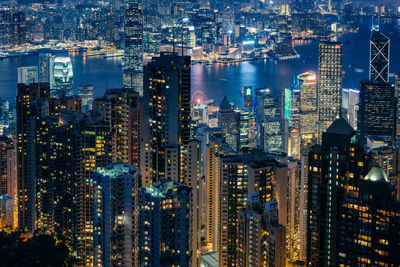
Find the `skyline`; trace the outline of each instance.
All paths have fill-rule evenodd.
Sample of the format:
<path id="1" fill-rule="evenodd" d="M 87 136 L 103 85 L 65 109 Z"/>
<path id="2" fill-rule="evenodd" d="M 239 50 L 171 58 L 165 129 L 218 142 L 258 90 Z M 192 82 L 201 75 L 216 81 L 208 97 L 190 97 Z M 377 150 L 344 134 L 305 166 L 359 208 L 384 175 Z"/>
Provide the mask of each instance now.
<path id="1" fill-rule="evenodd" d="M 9 72 L 16 68 L 17 81 L 7 85 L 17 90 L 15 102 L 0 98 L 0 265 L 87 267 L 117 266 L 136 267 L 313 267 L 398 266 L 400 262 L 400 94 L 400 62 L 394 62 L 400 55 L 400 7 L 393 2 L 325 0 L 282 0 L 272 1 L 254 0 L 210 1 L 150 0 L 74 1 L 51 0 L 41 3 L 0 3 L 0 58 Z M 29 66 L 19 66 L 25 60 L 34 62 Z M 117 87 L 108 84 L 116 76 Z M 86 70 L 92 74 L 81 82 Z"/>

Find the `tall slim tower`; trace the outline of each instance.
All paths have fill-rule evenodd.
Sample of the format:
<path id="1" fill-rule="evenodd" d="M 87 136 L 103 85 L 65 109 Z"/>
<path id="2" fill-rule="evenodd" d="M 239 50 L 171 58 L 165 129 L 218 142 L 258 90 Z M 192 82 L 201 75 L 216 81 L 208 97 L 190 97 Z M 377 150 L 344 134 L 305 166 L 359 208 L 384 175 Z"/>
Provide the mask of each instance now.
<path id="1" fill-rule="evenodd" d="M 144 69 L 144 90 L 143 105 L 144 131 L 144 141 L 141 145 L 142 149 L 141 157 L 143 157 L 143 164 L 141 168 L 142 172 L 144 185 L 150 186 L 160 180 L 168 178 L 175 180 L 179 178 L 181 152 L 182 146 L 190 141 L 190 57 L 186 56 L 179 56 L 175 54 L 162 53 L 160 57 L 154 59 Z"/>
<path id="2" fill-rule="evenodd" d="M 322 134 L 339 115 L 341 107 L 342 70 L 342 44 L 338 42 L 331 42 L 321 41 L 319 47 L 318 85 L 318 138 L 320 142 L 322 138 Z"/>
<path id="3" fill-rule="evenodd" d="M 125 27 L 124 31 L 125 35 L 124 69 L 123 76 L 123 80 L 124 88 L 129 89 L 133 89 L 141 95 L 143 94 L 143 17 L 142 0 L 126 0 L 125 5 Z"/>
<path id="4" fill-rule="evenodd" d="M 370 46 L 370 53 L 369 76 L 369 80 L 379 82 L 384 82 L 389 83 L 389 68 L 390 46 L 390 39 L 383 34 L 379 31 L 379 27 L 375 25 L 372 29 L 371 33 Z"/>
<path id="5" fill-rule="evenodd" d="M 35 158 L 35 144 L 34 140 L 35 136 L 35 110 L 32 103 L 37 99 L 43 97 L 49 97 L 50 91 L 49 84 L 38 84 L 36 80 L 22 78 L 21 80 L 19 77 L 18 84 L 16 102 L 17 124 L 17 167 L 18 199 L 18 224 L 21 229 L 26 228 L 29 233 L 33 233 L 35 229 L 35 181 L 36 177 Z M 19 70 L 19 73 L 25 71 Z M 30 80 L 34 83 L 29 83 Z M 35 76 L 37 78 L 37 71 Z"/>

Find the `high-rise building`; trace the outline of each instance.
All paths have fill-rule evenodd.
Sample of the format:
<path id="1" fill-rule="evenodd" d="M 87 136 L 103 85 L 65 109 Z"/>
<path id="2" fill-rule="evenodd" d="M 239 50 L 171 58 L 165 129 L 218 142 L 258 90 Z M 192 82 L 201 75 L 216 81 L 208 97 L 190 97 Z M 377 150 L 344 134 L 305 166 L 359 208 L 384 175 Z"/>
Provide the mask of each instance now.
<path id="1" fill-rule="evenodd" d="M 357 89 L 351 89 L 343 88 L 342 95 L 342 106 L 346 111 L 346 118 L 350 125 L 353 129 L 357 130 L 357 119 L 359 107 L 359 101 L 360 91 Z"/>
<path id="2" fill-rule="evenodd" d="M 391 84 L 378 82 L 362 81 L 360 84 L 360 94 L 357 127 L 362 145 L 367 145 L 367 139 L 373 140 L 376 139 L 382 139 L 387 143 L 391 144 L 395 140 L 396 134 L 397 106 L 397 101 L 395 89 Z"/>
<path id="3" fill-rule="evenodd" d="M 21 45 L 25 43 L 26 41 L 26 16 L 25 12 L 21 11 L 15 11 L 17 12 L 12 12 L 11 32 L 11 40 L 10 40 L 12 45 Z"/>
<path id="4" fill-rule="evenodd" d="M 308 173 L 307 228 L 307 262 L 309 266 L 334 266 L 338 264 L 337 258 L 339 239 L 339 231 L 340 209 L 344 201 L 346 191 L 352 188 L 359 177 L 364 177 L 368 170 L 368 160 L 363 149 L 357 142 L 353 142 L 356 133 L 346 121 L 344 118 L 340 117 L 333 122 L 322 135 L 322 144 L 314 146 L 310 149 L 308 160 Z"/>
<path id="5" fill-rule="evenodd" d="M 55 57 L 50 60 L 50 73 L 51 95 L 56 96 L 62 94 L 64 94 L 68 96 L 73 95 L 73 71 L 71 59 L 68 57 Z"/>
<path id="6" fill-rule="evenodd" d="M 238 151 L 240 135 L 239 130 L 239 125 L 240 113 L 236 112 L 226 96 L 225 96 L 223 100 L 219 105 L 218 118 L 218 126 L 222 131 L 224 133 L 226 142 L 230 145 L 233 150 Z M 242 118 L 245 120 L 247 118 Z M 248 120 L 248 113 L 247 117 Z"/>
<path id="7" fill-rule="evenodd" d="M 265 205 L 260 205 L 257 192 L 256 192 L 248 196 L 246 209 L 240 211 L 238 219 L 238 246 L 237 250 L 238 264 L 235 266 L 242 266 L 244 267 L 255 266 L 259 267 L 264 266 L 271 266 L 282 267 L 286 266 L 286 255 L 285 257 L 286 244 L 285 227 L 278 223 L 278 208 L 277 201 L 274 199 L 265 203 Z"/>
<path id="8" fill-rule="evenodd" d="M 0 229 L 3 231 L 8 231 L 13 230 L 14 222 L 14 199 L 6 194 L 0 194 Z"/>
<path id="9" fill-rule="evenodd" d="M 400 256 L 398 252 L 400 250 L 400 246 L 398 233 L 400 232 L 400 202 L 395 201 L 393 186 L 390 184 L 385 172 L 380 167 L 372 167 L 369 173 L 362 179 L 347 193 L 345 202 L 342 209 L 339 232 L 338 263 L 342 266 L 396 266 L 400 261 Z"/>
<path id="10" fill-rule="evenodd" d="M 254 109 L 256 121 L 256 137 L 257 147 L 268 153 L 287 153 L 288 123 L 289 122 L 285 119 L 284 104 L 284 95 L 271 95 L 271 91 L 268 89 L 256 89 L 255 92 L 255 109 Z"/>
<path id="11" fill-rule="evenodd" d="M 94 252 L 93 241 L 93 172 L 98 167 L 104 167 L 112 162 L 112 136 L 110 132 L 110 127 L 108 123 L 104 122 L 101 117 L 94 114 L 84 117 L 80 122 L 80 127 L 75 135 L 76 149 L 75 159 L 78 165 L 76 167 L 76 184 L 77 182 L 76 195 L 77 200 L 76 209 L 76 221 L 77 227 L 76 231 L 77 237 L 77 259 L 79 265 L 93 265 L 94 260 L 93 255 Z"/>
<path id="12" fill-rule="evenodd" d="M 0 46 L 10 46 L 11 44 L 11 30 L 12 14 L 10 9 L 8 8 L 3 8 L 1 9 L 0 10 Z"/>
<path id="13" fill-rule="evenodd" d="M 50 81 L 50 72 L 51 66 L 50 68 L 52 54 L 48 53 L 39 53 L 39 81 L 42 83 L 49 83 Z"/>
<path id="14" fill-rule="evenodd" d="M 18 83 L 16 100 L 17 126 L 17 166 L 18 210 L 18 226 L 21 228 L 26 228 L 28 232 L 33 233 L 35 229 L 35 181 L 36 177 L 35 158 L 35 116 L 36 111 L 34 105 L 35 100 L 44 97 L 49 97 L 50 91 L 49 84 L 28 83 L 23 83 L 24 79 Z"/>
<path id="15" fill-rule="evenodd" d="M 299 84 L 300 90 L 300 98 L 299 102 L 300 116 L 299 130 L 301 138 L 303 143 L 310 143 L 314 138 L 316 133 L 317 111 L 317 78 L 315 72 L 306 72 L 297 76 Z"/>
<path id="16" fill-rule="evenodd" d="M 152 266 L 156 267 L 163 266 L 192 266 L 191 261 L 193 254 L 191 247 L 192 243 L 191 238 L 192 233 L 191 220 L 191 191 L 188 187 L 181 185 L 177 182 L 163 180 L 150 187 L 142 187 L 139 192 L 139 231 L 140 235 L 139 246 L 139 266 Z"/>
<path id="17" fill-rule="evenodd" d="M 123 80 L 124 88 L 129 89 L 133 89 L 141 95 L 143 94 L 143 8 L 141 0 L 125 0 L 125 12 L 124 35 L 125 48 L 124 57 L 124 65 Z"/>
<path id="18" fill-rule="evenodd" d="M 79 85 L 78 88 L 78 96 L 81 97 L 82 101 L 82 112 L 86 112 L 92 109 L 93 97 L 93 85 Z"/>
<path id="19" fill-rule="evenodd" d="M 204 209 L 201 200 L 202 185 L 201 180 L 202 169 L 201 146 L 201 142 L 197 140 L 192 140 L 188 143 L 183 145 L 181 157 L 181 163 L 180 182 L 191 189 L 191 200 L 192 204 L 191 217 L 192 219 L 191 224 L 192 234 L 191 238 L 192 244 L 191 243 L 192 259 L 191 266 L 199 266 L 199 261 L 201 253 L 200 251 L 201 247 L 201 233 Z"/>
<path id="20" fill-rule="evenodd" d="M 18 83 L 27 84 L 39 83 L 38 68 L 34 66 L 33 66 L 31 67 L 22 67 L 18 68 Z"/>
<path id="21" fill-rule="evenodd" d="M 329 42 L 321 41 L 319 47 L 318 85 L 318 139 L 321 143 L 322 134 L 339 115 L 341 108 L 342 73 L 342 44 L 338 42 Z"/>
<path id="22" fill-rule="evenodd" d="M 115 266 L 119 265 L 126 266 L 138 266 L 138 233 L 139 206 L 138 204 L 140 181 L 140 175 L 138 170 L 129 165 L 121 163 L 114 163 L 102 168 L 97 168 L 93 175 L 93 236 L 94 258 L 94 266 Z"/>
<path id="23" fill-rule="evenodd" d="M 14 198 L 13 189 L 9 187 L 14 187 L 14 181 L 10 179 L 10 171 L 8 161 L 13 160 L 9 158 L 10 153 L 9 150 L 14 149 L 12 139 L 6 136 L 0 136 L 0 194 L 9 194 L 7 195 Z"/>
<path id="24" fill-rule="evenodd" d="M 235 153 L 225 141 L 221 134 L 210 134 L 204 154 L 205 180 L 205 210 L 205 239 L 206 245 L 210 250 L 215 251 L 218 249 L 218 244 L 219 218 L 220 214 L 219 210 L 220 206 L 219 204 L 220 200 L 219 190 L 220 186 L 220 155 L 234 155 Z"/>
<path id="25" fill-rule="evenodd" d="M 390 52 L 390 39 L 383 34 L 379 30 L 379 26 L 374 25 L 371 32 L 370 47 L 370 53 L 369 76 L 370 81 L 389 83 L 389 74 Z"/>
<path id="26" fill-rule="evenodd" d="M 238 245 L 239 231 L 237 222 L 240 211 L 245 208 L 247 195 L 258 191 L 258 199 L 261 205 L 273 199 L 273 183 L 274 179 L 273 166 L 274 163 L 268 158 L 264 152 L 258 150 L 254 150 L 240 155 L 221 155 L 220 158 L 219 206 L 218 252 L 219 266 L 241 266 L 239 264 L 237 251 Z"/>
<path id="27" fill-rule="evenodd" d="M 150 186 L 158 181 L 168 177 L 174 180 L 179 179 L 180 163 L 180 155 L 182 146 L 190 141 L 190 102 L 191 96 L 190 73 L 191 65 L 189 56 L 179 56 L 175 54 L 162 53 L 160 57 L 154 58 L 144 69 L 143 119 L 144 123 L 143 135 L 145 139 L 141 145 L 141 165 L 141 169 L 143 177 L 143 185 Z"/>
<path id="28" fill-rule="evenodd" d="M 92 108 L 101 114 L 103 120 L 109 123 L 113 138 L 113 161 L 127 163 L 128 159 L 129 149 L 128 145 L 130 132 L 128 132 L 129 128 L 129 113 L 131 106 L 135 106 L 137 101 L 137 93 L 131 89 L 127 89 L 107 89 L 104 97 L 95 99 L 92 104 Z"/>

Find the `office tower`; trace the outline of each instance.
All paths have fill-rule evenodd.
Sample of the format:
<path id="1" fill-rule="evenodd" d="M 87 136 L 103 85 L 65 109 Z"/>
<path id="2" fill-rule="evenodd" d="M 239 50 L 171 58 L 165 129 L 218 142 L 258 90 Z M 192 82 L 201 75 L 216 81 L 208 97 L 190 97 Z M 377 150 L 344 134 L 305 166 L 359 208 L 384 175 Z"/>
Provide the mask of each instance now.
<path id="1" fill-rule="evenodd" d="M 293 128 L 297 128 L 295 129 L 300 130 L 300 115 L 301 95 L 301 90 L 299 82 L 299 79 L 296 80 L 292 84 L 289 90 L 290 92 L 288 96 L 290 99 L 285 99 L 285 104 L 290 102 L 288 109 L 290 120 L 288 123 L 290 123 L 290 127 Z M 286 113 L 285 116 L 286 118 Z"/>
<path id="2" fill-rule="evenodd" d="M 218 117 L 218 126 L 222 131 L 225 135 L 226 142 L 230 145 L 233 150 L 238 151 L 239 140 L 240 136 L 239 129 L 239 125 L 240 113 L 236 112 L 226 96 L 225 96 L 219 106 Z"/>
<path id="3" fill-rule="evenodd" d="M 370 81 L 389 83 L 389 74 L 390 52 L 390 39 L 383 34 L 379 30 L 379 26 L 374 25 L 371 32 L 370 47 L 370 53 L 369 76 Z"/>
<path id="4" fill-rule="evenodd" d="M 142 172 L 144 185 L 150 186 L 158 181 L 169 177 L 175 180 L 179 178 L 179 163 L 181 147 L 190 141 L 190 99 L 191 95 L 190 80 L 190 57 L 186 56 L 179 56 L 175 54 L 162 53 L 160 57 L 154 58 L 150 63 L 145 66 L 144 71 L 143 117 L 145 122 L 144 127 L 144 141 L 141 148 L 143 161 L 141 169 Z"/>
<path id="5" fill-rule="evenodd" d="M 290 131 L 288 141 L 288 157 L 291 157 L 296 159 L 300 159 L 301 149 L 301 138 L 299 133 L 297 129 L 296 128 L 292 128 Z"/>
<path id="6" fill-rule="evenodd" d="M 52 54 L 50 53 L 39 53 L 39 81 L 42 83 L 49 83 L 50 81 L 50 72 L 51 66 L 50 68 Z"/>
<path id="7" fill-rule="evenodd" d="M 34 66 L 33 66 L 31 67 L 22 67 L 18 68 L 18 83 L 27 84 L 39 83 L 38 68 Z"/>
<path id="8" fill-rule="evenodd" d="M 0 9 L 0 45 L 3 46 L 7 46 L 11 45 L 11 28 L 12 14 L 10 9 L 8 8 L 4 8 Z"/>
<path id="9" fill-rule="evenodd" d="M 21 11 L 16 11 L 18 12 L 12 12 L 11 32 L 11 44 L 16 46 L 24 44 L 26 41 L 26 17 L 25 12 Z"/>
<path id="10" fill-rule="evenodd" d="M 244 104 L 243 105 L 243 109 L 239 113 L 239 150 L 244 147 L 251 148 L 255 148 L 255 128 L 254 130 L 255 124 L 254 112 L 253 99 L 253 91 L 251 86 L 245 86 L 242 90 L 243 100 Z"/>
<path id="11" fill-rule="evenodd" d="M 139 208 L 138 202 L 140 182 L 140 175 L 138 170 L 129 165 L 121 163 L 115 163 L 101 168 L 97 168 L 93 175 L 93 232 L 94 266 L 115 266 L 119 265 L 126 266 L 138 266 L 138 230 Z"/>
<path id="12" fill-rule="evenodd" d="M 307 257 L 306 262 L 311 266 L 332 266 L 338 264 L 337 258 L 339 239 L 339 230 L 340 210 L 345 198 L 345 192 L 354 186 L 356 181 L 367 173 L 369 163 L 362 147 L 357 143 L 352 141 L 356 133 L 346 121 L 344 118 L 340 117 L 333 122 L 322 135 L 322 144 L 314 146 L 310 149 L 308 159 L 308 173 L 307 228 Z"/>
<path id="13" fill-rule="evenodd" d="M 200 257 L 201 241 L 201 233 L 203 217 L 202 218 L 204 208 L 201 195 L 202 189 L 202 185 L 201 181 L 202 171 L 201 142 L 194 139 L 183 145 L 181 157 L 181 162 L 180 183 L 190 188 L 192 197 L 191 223 L 192 235 L 191 239 L 192 243 L 191 247 L 192 255 L 192 259 L 191 266 L 199 266 L 198 261 Z"/>
<path id="14" fill-rule="evenodd" d="M 238 264 L 235 266 L 241 266 L 245 267 L 250 266 L 272 266 L 281 267 L 286 266 L 286 258 L 285 254 L 286 246 L 286 238 L 285 227 L 278 223 L 278 208 L 277 201 L 274 199 L 265 203 L 265 205 L 260 205 L 257 192 L 248 196 L 248 199 L 246 209 L 241 211 L 239 215 L 238 222 L 239 235 L 238 240 Z"/>
<path id="15" fill-rule="evenodd" d="M 78 88 L 78 96 L 81 97 L 82 105 L 82 112 L 86 112 L 92 109 L 93 97 L 93 85 L 79 85 Z"/>
<path id="16" fill-rule="evenodd" d="M 303 143 L 311 143 L 314 138 L 316 133 L 317 111 L 317 78 L 315 72 L 306 72 L 297 76 L 298 81 L 300 89 L 300 109 L 300 117 L 299 130 L 301 138 Z"/>
<path id="17" fill-rule="evenodd" d="M 142 0 L 125 0 L 125 11 L 124 34 L 125 49 L 124 54 L 124 63 L 123 80 L 124 88 L 129 89 L 133 89 L 141 95 L 143 95 L 143 19 Z"/>
<path id="18" fill-rule="evenodd" d="M 362 81 L 360 84 L 360 94 L 357 127 L 359 134 L 361 144 L 365 146 L 367 145 L 367 139 L 371 140 L 382 140 L 390 145 L 395 140 L 396 134 L 397 103 L 397 99 L 395 95 L 395 89 L 391 84 L 366 81 Z"/>
<path id="19" fill-rule="evenodd" d="M 71 59 L 68 57 L 56 57 L 50 60 L 50 73 L 51 95 L 56 96 L 62 94 L 68 95 L 73 95 L 73 71 Z"/>
<path id="20" fill-rule="evenodd" d="M 255 104 L 256 132 L 257 130 L 256 137 L 257 147 L 268 153 L 287 153 L 288 123 L 289 122 L 285 119 L 284 108 L 284 95 L 271 95 L 270 89 L 255 89 Z"/>
<path id="21" fill-rule="evenodd" d="M 14 229 L 14 199 L 6 194 L 0 194 L 0 229 L 3 231 L 9 231 Z"/>
<path id="22" fill-rule="evenodd" d="M 77 164 L 76 169 L 76 182 L 77 186 L 76 190 L 77 194 L 76 214 L 77 226 L 76 232 L 77 236 L 77 259 L 79 265 L 93 265 L 93 255 L 94 251 L 93 242 L 93 182 L 92 182 L 94 170 L 98 167 L 104 167 L 112 162 L 112 137 L 109 124 L 104 122 L 101 117 L 92 112 L 92 114 L 84 116 L 80 122 L 80 127 L 75 135 L 76 149 L 75 159 Z"/>
<path id="23" fill-rule="evenodd" d="M 321 41 L 319 47 L 318 85 L 318 139 L 321 143 L 322 134 L 339 115 L 341 107 L 342 72 L 342 44 L 337 42 L 325 42 Z"/>
<path id="24" fill-rule="evenodd" d="M 49 97 L 50 91 L 49 84 L 43 84 L 33 83 L 29 84 L 23 83 L 18 83 L 17 90 L 16 104 L 17 130 L 17 166 L 18 210 L 18 224 L 21 229 L 26 228 L 29 233 L 33 233 L 35 229 L 35 152 L 35 146 L 34 142 L 35 136 L 35 112 L 33 104 L 36 99 Z"/>
<path id="25" fill-rule="evenodd" d="M 140 235 L 139 246 L 139 266 L 152 266 L 156 267 L 163 266 L 191 266 L 191 259 L 193 256 L 191 249 L 191 204 L 191 191 L 188 187 L 181 185 L 177 182 L 163 180 L 150 187 L 142 187 L 139 192 L 139 231 Z"/>
<path id="26" fill-rule="evenodd" d="M 400 250 L 400 246 L 398 233 L 400 232 L 400 202 L 395 201 L 393 187 L 389 182 L 385 173 L 380 167 L 372 167 L 369 173 L 362 179 L 347 193 L 345 202 L 342 209 L 339 232 L 338 263 L 342 266 L 396 266 L 400 261 L 400 256 L 398 252 Z"/>
<path id="27" fill-rule="evenodd" d="M 353 129 L 357 130 L 357 118 L 359 106 L 359 101 L 360 91 L 356 89 L 351 89 L 343 88 L 342 97 L 342 106 L 346 111 L 346 118 L 350 125 Z"/>
<path id="28" fill-rule="evenodd" d="M 136 92 L 131 89 L 107 89 L 105 93 L 104 97 L 95 99 L 92 104 L 92 108 L 101 114 L 103 120 L 109 123 L 113 139 L 113 162 L 122 162 L 127 163 L 129 150 L 128 146 L 129 138 L 129 111 L 131 106 L 136 104 L 137 95 Z"/>

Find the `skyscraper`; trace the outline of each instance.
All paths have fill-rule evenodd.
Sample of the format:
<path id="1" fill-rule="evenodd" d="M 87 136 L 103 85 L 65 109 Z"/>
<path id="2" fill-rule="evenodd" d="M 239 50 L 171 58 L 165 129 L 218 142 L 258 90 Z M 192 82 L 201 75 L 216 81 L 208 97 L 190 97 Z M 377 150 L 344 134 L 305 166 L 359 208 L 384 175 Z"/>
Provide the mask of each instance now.
<path id="1" fill-rule="evenodd" d="M 36 66 L 31 66 L 33 67 L 22 67 L 18 68 L 18 83 L 29 84 L 37 83 L 39 82 L 39 78 L 38 69 Z"/>
<path id="2" fill-rule="evenodd" d="M 313 146 L 310 150 L 308 158 L 308 173 L 307 228 L 307 263 L 311 266 L 335 266 L 337 263 L 337 247 L 339 243 L 339 225 L 340 209 L 344 201 L 345 192 L 354 186 L 356 180 L 365 175 L 368 169 L 368 161 L 362 147 L 355 142 L 352 142 L 356 133 L 346 121 L 344 118 L 340 117 L 333 122 L 322 135 L 322 145 Z"/>
<path id="3" fill-rule="evenodd" d="M 319 55 L 318 78 L 318 138 L 321 142 L 322 134 L 339 115 L 341 108 L 342 71 L 342 44 L 338 42 L 329 42 L 321 41 L 319 45 Z"/>
<path id="4" fill-rule="evenodd" d="M 60 94 L 64 94 L 68 96 L 73 95 L 73 71 L 71 59 L 68 57 L 55 57 L 54 59 L 50 59 L 50 73 L 51 95 L 56 96 Z"/>
<path id="5" fill-rule="evenodd" d="M 125 8 L 124 39 L 125 43 L 124 62 L 123 80 L 124 88 L 129 89 L 133 89 L 141 95 L 143 95 L 143 9 L 141 0 L 125 0 Z"/>
<path id="6" fill-rule="evenodd" d="M 397 99 L 395 96 L 395 89 L 392 85 L 388 83 L 369 81 L 362 81 L 360 84 L 360 94 L 357 127 L 362 145 L 367 145 L 367 137 L 371 140 L 378 139 L 391 144 L 395 140 L 396 134 L 397 106 Z"/>
<path id="7" fill-rule="evenodd" d="M 314 138 L 316 133 L 317 111 L 317 78 L 315 72 L 306 72 L 296 76 L 299 82 L 300 92 L 300 125 L 299 130 L 303 143 L 307 143 L 311 142 Z"/>
<path id="8" fill-rule="evenodd" d="M 109 123 L 113 138 L 113 161 L 127 163 L 128 161 L 128 155 L 129 149 L 128 144 L 129 134 L 128 130 L 129 126 L 129 113 L 131 106 L 136 104 L 137 94 L 133 89 L 107 89 L 104 97 L 95 99 L 92 104 L 92 108 L 100 113 L 104 121 Z"/>
<path id="9" fill-rule="evenodd" d="M 82 100 L 82 112 L 86 112 L 92 109 L 93 97 L 93 85 L 79 85 L 78 88 L 78 96 L 80 96 Z"/>
<path id="10" fill-rule="evenodd" d="M 158 181 L 169 177 L 174 180 L 178 179 L 180 170 L 180 155 L 182 146 L 190 141 L 190 99 L 191 95 L 190 76 L 191 65 L 189 56 L 179 56 L 175 54 L 162 53 L 160 57 L 154 58 L 144 69 L 144 87 L 143 104 L 144 132 L 144 141 L 141 150 L 142 164 L 141 168 L 144 185 L 150 186 Z"/>
<path id="11" fill-rule="evenodd" d="M 368 174 L 362 179 L 347 193 L 345 202 L 342 209 L 340 219 L 338 254 L 338 263 L 342 266 L 396 266 L 400 261 L 400 256 L 398 252 L 400 249 L 399 237 L 400 227 L 400 202 L 395 201 L 393 185 L 391 185 L 385 172 L 380 167 L 372 167 Z"/>
<path id="12" fill-rule="evenodd" d="M 226 96 L 225 96 L 219 106 L 218 117 L 218 126 L 222 131 L 224 133 L 226 142 L 230 145 L 233 150 L 238 151 L 240 134 L 239 131 L 239 125 L 240 113 L 236 112 Z"/>
<path id="13" fill-rule="evenodd" d="M 138 266 L 138 241 L 139 243 L 138 232 L 139 206 L 138 204 L 140 181 L 140 175 L 138 170 L 129 165 L 120 163 L 114 163 L 102 168 L 97 168 L 93 175 L 93 226 L 94 266 L 115 266 L 119 265 L 128 266 Z"/>
<path id="14" fill-rule="evenodd" d="M 389 81 L 390 45 L 390 41 L 388 37 L 387 37 L 379 31 L 379 26 L 375 25 L 371 31 L 370 48 L 370 52 L 369 75 L 369 81 L 383 82 L 388 83 Z"/>
<path id="15" fill-rule="evenodd" d="M 77 237 L 77 257 L 79 265 L 93 265 L 93 255 L 94 251 L 93 242 L 93 196 L 94 192 L 93 185 L 93 173 L 97 167 L 104 167 L 112 163 L 112 136 L 110 132 L 110 127 L 108 123 L 104 122 L 100 116 L 93 113 L 83 117 L 79 124 L 79 129 L 75 135 L 76 148 L 75 153 L 76 165 L 76 181 L 77 185 L 76 192 L 77 196 L 76 213 L 76 221 L 77 227 L 76 231 Z"/>
<path id="16" fill-rule="evenodd" d="M 139 250 L 139 266 L 152 266 L 156 267 L 165 266 L 179 266 L 186 267 L 191 266 L 192 251 L 191 250 L 191 204 L 191 193 L 190 188 L 179 184 L 179 182 L 175 182 L 164 180 L 159 182 L 151 187 L 142 187 L 139 192 L 139 231 L 140 235 Z"/>
<path id="17" fill-rule="evenodd" d="M 17 172 L 18 194 L 18 224 L 20 228 L 26 227 L 31 234 L 35 229 L 35 179 L 36 175 L 35 160 L 35 116 L 36 111 L 33 104 L 36 99 L 43 97 L 49 97 L 50 91 L 49 84 L 43 84 L 33 83 L 27 84 L 22 81 L 18 84 L 16 102 L 17 124 Z"/>
<path id="18" fill-rule="evenodd" d="M 278 223 L 278 208 L 277 201 L 274 199 L 265 203 L 265 205 L 261 205 L 257 198 L 259 194 L 256 192 L 248 196 L 246 209 L 242 210 L 239 215 L 238 222 L 238 262 L 237 266 L 249 267 L 250 266 L 269 266 L 282 267 L 286 266 L 286 255 L 285 257 L 286 246 L 285 227 Z"/>
<path id="19" fill-rule="evenodd" d="M 256 135 L 257 147 L 268 153 L 287 153 L 288 123 L 289 122 L 285 119 L 284 104 L 284 94 L 272 95 L 270 89 L 255 89 L 255 107 L 256 129 L 257 133 Z"/>

